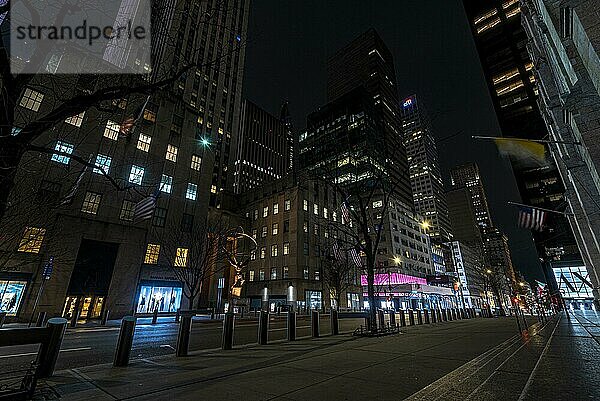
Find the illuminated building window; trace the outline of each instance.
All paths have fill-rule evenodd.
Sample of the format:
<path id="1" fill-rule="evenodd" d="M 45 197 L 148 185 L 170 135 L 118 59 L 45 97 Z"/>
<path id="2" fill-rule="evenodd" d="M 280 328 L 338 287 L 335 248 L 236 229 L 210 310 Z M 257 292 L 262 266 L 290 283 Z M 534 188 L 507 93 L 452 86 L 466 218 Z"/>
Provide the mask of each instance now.
<path id="1" fill-rule="evenodd" d="M 303 270 L 303 279 L 308 280 L 309 278 L 309 267 L 307 266 L 305 266 Z"/>
<path id="2" fill-rule="evenodd" d="M 200 171 L 201 167 L 201 157 L 197 155 L 192 155 L 191 162 L 191 166 L 190 166 L 193 170 Z"/>
<path id="3" fill-rule="evenodd" d="M 264 209 L 263 210 L 262 217 L 266 217 L 268 216 L 268 212 L 269 208 L 270 207 L 266 206 L 262 208 Z"/>
<path id="4" fill-rule="evenodd" d="M 254 270 L 250 270 L 249 273 L 249 281 L 254 281 L 255 277 L 255 272 Z"/>
<path id="5" fill-rule="evenodd" d="M 282 275 L 284 279 L 290 278 L 289 277 L 289 268 L 288 266 L 284 266 L 282 269 Z"/>
<path id="6" fill-rule="evenodd" d="M 111 162 L 111 158 L 108 156 L 100 154 L 96 155 L 95 166 L 96 166 L 93 170 L 94 173 L 100 174 L 105 173 L 103 174 L 108 174 L 109 172 Z"/>
<path id="7" fill-rule="evenodd" d="M 314 204 L 313 207 L 313 213 L 316 215 L 320 214 L 319 213 L 319 206 L 316 204 Z"/>
<path id="8" fill-rule="evenodd" d="M 129 178 L 129 182 L 135 184 L 141 185 L 144 174 L 144 168 L 139 166 L 133 165 L 132 166 L 130 172 Z"/>
<path id="9" fill-rule="evenodd" d="M 102 195 L 98 193 L 91 192 L 87 191 L 82 206 L 81 211 L 85 213 L 96 215 L 98 210 Z"/>
<path id="10" fill-rule="evenodd" d="M 170 144 L 168 144 L 165 158 L 170 161 L 175 162 L 177 161 L 177 158 L 178 148 Z"/>
<path id="11" fill-rule="evenodd" d="M 291 201 L 289 199 L 284 201 L 284 211 L 289 211 L 291 208 Z"/>
<path id="12" fill-rule="evenodd" d="M 159 255 L 160 251 L 160 245 L 158 244 L 153 244 L 149 243 L 148 245 L 147 243 L 147 248 L 144 261 L 145 264 L 157 264 L 158 262 Z"/>
<path id="13" fill-rule="evenodd" d="M 273 223 L 272 226 L 272 235 L 277 235 L 278 233 L 278 223 Z"/>
<path id="14" fill-rule="evenodd" d="M 273 206 L 273 214 L 275 215 L 279 214 L 278 213 L 279 208 L 278 203 L 274 203 Z"/>
<path id="15" fill-rule="evenodd" d="M 19 104 L 21 106 L 33 111 L 38 111 L 44 96 L 42 93 L 29 88 L 26 88 L 22 97 Z"/>
<path id="16" fill-rule="evenodd" d="M 74 149 L 74 145 L 64 142 L 58 141 L 55 147 L 56 151 L 68 154 L 72 154 Z M 70 157 L 62 154 L 58 154 L 54 153 L 51 158 L 51 160 L 60 163 L 65 164 L 69 164 Z"/>
<path id="17" fill-rule="evenodd" d="M 266 247 L 261 247 L 260 250 L 260 259 L 265 259 L 266 255 Z"/>
<path id="18" fill-rule="evenodd" d="M 77 127 L 81 127 L 85 113 L 85 111 L 74 116 L 68 117 L 64 122 Z"/>
<path id="19" fill-rule="evenodd" d="M 149 149 L 151 141 L 151 137 L 148 135 L 141 133 L 140 132 L 138 139 L 137 145 L 137 149 L 138 149 L 148 153 Z"/>
<path id="20" fill-rule="evenodd" d="M 105 128 L 103 136 L 116 141 L 118 138 L 119 133 L 121 128 L 120 125 L 110 120 L 108 120 Z"/>
<path id="21" fill-rule="evenodd" d="M 329 215 L 328 210 L 325 206 L 323 209 L 323 217 L 327 219 Z"/>
<path id="22" fill-rule="evenodd" d="M 283 245 L 283 255 L 288 255 L 289 253 L 290 248 L 290 244 L 289 242 L 285 242 Z"/>
<path id="23" fill-rule="evenodd" d="M 173 178 L 174 177 L 163 174 L 161 178 L 160 188 L 160 192 L 171 193 L 172 190 L 172 186 Z"/>
<path id="24" fill-rule="evenodd" d="M 512 83 L 509 85 L 496 90 L 498 96 L 499 95 L 500 96 L 513 91 L 524 86 L 523 82 L 520 80 L 517 82 Z"/>
<path id="25" fill-rule="evenodd" d="M 272 268 L 271 269 L 271 274 L 270 276 L 271 280 L 276 280 L 277 278 L 277 269 L 278 268 L 274 267 Z"/>
<path id="26" fill-rule="evenodd" d="M 494 19 L 488 23 L 482 26 L 477 28 L 477 33 L 479 34 L 485 32 L 485 31 L 494 27 L 500 23 L 501 22 L 500 18 L 496 18 Z"/>
<path id="27" fill-rule="evenodd" d="M 43 228 L 33 227 L 26 227 L 22 238 L 19 245 L 18 250 L 20 252 L 35 253 L 39 253 L 46 231 L 47 230 Z"/>
<path id="28" fill-rule="evenodd" d="M 267 234 L 268 231 L 266 226 L 263 226 L 262 229 L 261 233 L 261 237 L 264 238 L 268 235 Z"/>
<path id="29" fill-rule="evenodd" d="M 196 200 L 197 196 L 197 185 L 192 183 L 188 183 L 186 191 L 186 199 L 195 200 Z"/>
<path id="30" fill-rule="evenodd" d="M 303 200 L 303 209 L 304 211 L 308 211 L 308 202 L 307 200 Z"/>
<path id="31" fill-rule="evenodd" d="M 187 267 L 188 253 L 188 248 L 177 248 L 174 266 L 177 267 Z"/>
<path id="32" fill-rule="evenodd" d="M 119 219 L 126 221 L 133 221 L 135 205 L 136 204 L 128 200 L 124 200 L 121 207 Z"/>
<path id="33" fill-rule="evenodd" d="M 377 200 L 379 201 L 375 201 L 372 203 L 372 207 L 375 208 L 379 208 L 383 206 L 383 201 L 381 200 Z"/>
<path id="34" fill-rule="evenodd" d="M 265 279 L 265 271 L 262 269 L 260 269 L 259 272 L 259 279 L 260 281 L 264 281 Z"/>
<path id="35" fill-rule="evenodd" d="M 217 192 L 217 188 L 216 185 L 211 185 L 211 187 L 210 192 L 214 194 L 218 193 Z"/>
<path id="36" fill-rule="evenodd" d="M 277 257 L 278 255 L 278 245 L 275 244 L 271 246 L 271 257 Z"/>
<path id="37" fill-rule="evenodd" d="M 143 118 L 148 121 L 153 122 L 157 121 L 156 120 L 156 114 L 155 112 L 151 110 L 145 109 L 143 114 Z"/>

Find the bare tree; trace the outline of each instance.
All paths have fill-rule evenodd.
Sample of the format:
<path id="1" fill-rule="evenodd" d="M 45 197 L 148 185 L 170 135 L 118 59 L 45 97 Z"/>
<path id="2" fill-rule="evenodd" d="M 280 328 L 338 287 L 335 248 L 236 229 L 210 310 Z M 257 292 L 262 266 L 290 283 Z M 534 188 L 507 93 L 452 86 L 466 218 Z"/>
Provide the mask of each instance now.
<path id="1" fill-rule="evenodd" d="M 178 222 L 171 222 L 159 232 L 155 230 L 154 236 L 160 245 L 160 250 L 166 258 L 173 274 L 183 285 L 183 293 L 188 302 L 188 307 L 194 310 L 203 286 L 211 277 L 224 270 L 227 264 L 223 262 L 227 259 L 223 251 L 228 238 L 228 231 L 222 219 L 216 218 L 208 220 L 192 224 L 178 224 Z"/>
<path id="2" fill-rule="evenodd" d="M 355 285 L 356 275 L 357 272 L 355 263 L 352 259 L 351 254 L 351 250 L 344 248 L 345 244 L 334 237 L 330 237 L 321 241 L 320 247 L 324 254 L 322 260 L 322 265 L 323 283 L 329 292 L 331 299 L 335 301 L 335 308 L 339 310 L 342 295 Z"/>
<path id="3" fill-rule="evenodd" d="M 194 32 L 202 32 L 206 29 L 217 29 L 229 40 L 217 42 L 208 52 L 200 34 L 192 35 L 184 58 L 182 52 L 179 33 L 186 25 L 191 10 L 183 6 L 195 3 L 183 0 L 169 1 L 152 0 L 151 4 L 153 20 L 152 40 L 153 44 L 151 58 L 155 68 L 146 75 L 125 74 L 51 75 L 40 67 L 41 74 L 12 74 L 11 69 L 11 56 L 8 49 L 11 15 L 11 4 L 17 0 L 8 0 L 0 4 L 0 99 L 0 220 L 11 206 L 9 199 L 23 156 L 28 152 L 50 153 L 55 151 L 45 143 L 39 143 L 43 135 L 67 119 L 92 109 L 109 114 L 116 113 L 126 117 L 140 115 L 149 96 L 177 96 L 179 88 L 183 87 L 190 72 L 197 71 L 221 70 L 227 59 L 244 50 L 247 41 L 239 33 L 226 27 L 225 18 L 231 18 L 231 3 L 219 0 L 200 0 L 198 18 L 192 22 Z M 44 92 L 44 104 L 36 114 L 20 106 L 21 97 L 27 88 Z M 27 62 L 43 66 L 53 48 L 41 40 Z M 62 24 L 62 18 L 71 11 L 66 2 L 59 11 L 56 22 L 57 27 Z M 32 22 L 40 21 L 41 17 L 27 0 L 22 0 L 30 12 Z M 129 190 L 130 186 L 120 184 L 106 176 L 117 190 Z M 85 165 L 86 159 L 73 154 L 72 159 Z M 118 106 L 123 99 L 127 102 L 127 111 L 121 110 Z"/>

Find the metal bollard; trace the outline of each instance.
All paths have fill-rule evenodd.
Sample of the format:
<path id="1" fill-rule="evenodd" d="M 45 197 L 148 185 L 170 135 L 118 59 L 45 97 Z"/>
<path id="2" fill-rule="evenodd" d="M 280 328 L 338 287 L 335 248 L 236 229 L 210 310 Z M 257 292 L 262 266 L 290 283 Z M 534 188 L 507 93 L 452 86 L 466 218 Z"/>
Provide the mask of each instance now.
<path id="1" fill-rule="evenodd" d="M 37 321 L 36 322 L 36 327 L 43 327 L 46 319 L 47 313 L 48 312 L 39 312 Z"/>
<path id="2" fill-rule="evenodd" d="M 39 351 L 37 361 L 39 365 L 37 369 L 38 374 L 37 378 L 47 378 L 53 375 L 62 342 L 67 324 L 67 320 L 63 318 L 52 318 L 47 321 L 48 341 L 42 344 Z"/>
<path id="3" fill-rule="evenodd" d="M 312 337 L 317 339 L 320 335 L 319 324 L 319 313 L 316 309 L 311 312 L 311 327 Z"/>
<path id="4" fill-rule="evenodd" d="M 447 320 L 447 312 L 445 308 L 441 310 L 442 320 L 444 322 L 448 321 Z"/>
<path id="5" fill-rule="evenodd" d="M 395 317 L 396 313 L 395 310 L 392 310 L 390 313 L 389 318 L 390 326 L 393 328 L 397 327 L 396 326 L 396 321 Z"/>
<path id="6" fill-rule="evenodd" d="M 158 315 L 158 308 L 157 308 L 155 309 L 154 309 L 153 313 L 152 320 L 151 324 L 154 325 L 157 323 Z"/>
<path id="7" fill-rule="evenodd" d="M 424 310 L 424 320 L 425 324 L 430 324 L 429 310 L 428 312 L 428 310 Z"/>
<path id="8" fill-rule="evenodd" d="M 378 325 L 380 329 L 383 329 L 385 326 L 385 317 L 384 312 L 383 310 L 379 310 L 377 311 L 378 319 Z"/>
<path id="9" fill-rule="evenodd" d="M 132 347 L 136 322 L 136 318 L 132 316 L 127 316 L 122 319 L 115 355 L 114 358 L 113 366 L 118 367 L 124 367 L 128 365 Z"/>
<path id="10" fill-rule="evenodd" d="M 412 309 L 409 309 L 409 323 L 412 327 L 413 326 L 415 325 L 415 321 L 414 312 Z"/>
<path id="11" fill-rule="evenodd" d="M 297 325 L 296 318 L 296 312 L 294 312 L 290 311 L 289 313 L 288 311 L 287 324 L 287 335 L 288 341 L 295 341 L 296 339 L 296 329 Z"/>
<path id="12" fill-rule="evenodd" d="M 225 314 L 223 322 L 222 343 L 222 350 L 231 350 L 233 347 L 234 330 L 234 326 L 235 316 L 233 312 L 229 312 Z"/>
<path id="13" fill-rule="evenodd" d="M 5 321 L 7 314 L 6 312 L 0 312 L 0 327 L 1 329 Z"/>
<path id="14" fill-rule="evenodd" d="M 401 310 L 399 315 L 400 317 L 400 325 L 401 327 L 405 327 L 406 325 L 406 320 L 405 311 L 403 310 Z"/>
<path id="15" fill-rule="evenodd" d="M 176 357 L 183 357 L 188 355 L 190 338 L 191 331 L 192 325 L 192 313 L 183 313 L 180 318 L 178 334 L 176 348 Z"/>
<path id="16" fill-rule="evenodd" d="M 431 312 L 431 322 L 433 323 L 437 323 L 437 314 L 436 309 L 432 309 Z"/>
<path id="17" fill-rule="evenodd" d="M 258 334 L 258 344 L 263 345 L 268 345 L 268 336 L 269 316 L 269 312 L 261 309 L 259 317 Z"/>
<path id="18" fill-rule="evenodd" d="M 107 322 L 109 318 L 110 312 L 110 310 L 106 309 L 103 312 L 101 320 L 101 324 L 102 326 L 106 326 Z"/>
<path id="19" fill-rule="evenodd" d="M 367 331 L 370 332 L 371 330 L 371 320 L 369 316 L 368 316 L 364 318 L 365 320 L 365 326 Z"/>
<path id="20" fill-rule="evenodd" d="M 331 309 L 330 314 L 331 330 L 331 334 L 334 335 L 338 335 L 339 333 L 339 326 L 338 311 L 334 309 Z"/>
<path id="21" fill-rule="evenodd" d="M 73 312 L 73 314 L 71 318 L 70 325 L 71 328 L 75 328 L 77 325 L 78 319 L 79 321 L 80 313 L 79 308 L 76 308 Z"/>
<path id="22" fill-rule="evenodd" d="M 448 321 L 452 321 L 453 319 L 452 312 L 452 308 L 448 308 L 450 309 L 447 309 L 447 313 Z"/>
<path id="23" fill-rule="evenodd" d="M 180 309 L 177 309 L 175 317 L 175 322 L 178 323 L 179 323 L 180 319 Z"/>
<path id="24" fill-rule="evenodd" d="M 423 319 L 422 312 L 419 308 L 419 310 L 417 310 L 417 323 L 420 325 L 424 324 L 423 323 Z"/>

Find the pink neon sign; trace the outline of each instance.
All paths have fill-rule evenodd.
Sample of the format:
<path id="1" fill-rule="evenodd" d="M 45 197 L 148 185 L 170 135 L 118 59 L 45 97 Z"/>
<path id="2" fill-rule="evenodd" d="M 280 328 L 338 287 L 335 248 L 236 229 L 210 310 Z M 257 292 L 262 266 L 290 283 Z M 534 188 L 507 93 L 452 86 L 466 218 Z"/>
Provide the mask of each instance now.
<path id="1" fill-rule="evenodd" d="M 382 274 L 375 274 L 374 281 L 374 285 L 386 285 L 409 284 L 419 284 L 426 285 L 427 283 L 426 278 L 417 277 L 399 273 L 386 273 Z M 367 284 L 367 280 L 366 275 L 361 275 L 361 285 L 366 286 Z"/>

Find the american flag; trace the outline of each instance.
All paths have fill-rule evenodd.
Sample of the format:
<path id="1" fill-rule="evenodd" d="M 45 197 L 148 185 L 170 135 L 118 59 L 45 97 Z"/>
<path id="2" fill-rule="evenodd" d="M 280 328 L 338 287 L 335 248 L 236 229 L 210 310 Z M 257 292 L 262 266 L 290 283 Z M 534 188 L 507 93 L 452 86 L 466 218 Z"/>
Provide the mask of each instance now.
<path id="1" fill-rule="evenodd" d="M 136 126 L 143 116 L 146 107 L 150 99 L 148 95 L 144 103 L 144 104 L 137 109 L 134 114 L 126 118 L 121 122 L 119 131 L 119 135 L 128 137 L 134 131 Z"/>
<path id="2" fill-rule="evenodd" d="M 91 164 L 93 160 L 93 156 L 91 153 L 88 160 L 88 164 L 83 167 L 73 185 L 70 189 L 68 193 L 64 196 L 60 202 L 60 206 L 69 204 L 72 202 L 85 173 L 87 170 L 89 164 Z"/>
<path id="3" fill-rule="evenodd" d="M 350 222 L 350 214 L 345 200 L 341 205 L 340 207 L 342 216 L 342 221 L 343 223 L 347 223 Z"/>
<path id="4" fill-rule="evenodd" d="M 543 231 L 544 224 L 547 214 L 545 211 L 536 208 L 520 206 L 519 209 L 518 226 L 524 228 L 539 231 Z"/>
<path id="5" fill-rule="evenodd" d="M 350 256 L 356 267 L 362 267 L 362 260 L 360 256 L 355 248 L 352 248 L 350 251 Z"/>
<path id="6" fill-rule="evenodd" d="M 153 216 L 157 201 L 160 192 L 158 188 L 155 192 L 137 203 L 134 208 L 134 221 L 138 222 L 149 219 Z"/>
<path id="7" fill-rule="evenodd" d="M 342 260 L 343 258 L 343 257 L 338 241 L 335 241 L 332 246 L 333 253 L 336 260 Z"/>

